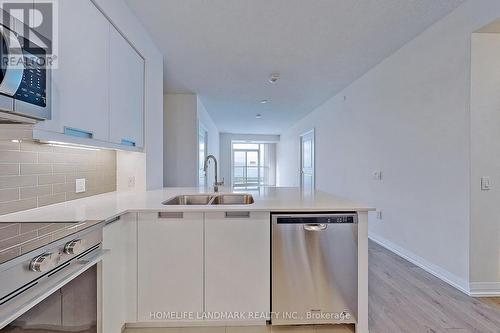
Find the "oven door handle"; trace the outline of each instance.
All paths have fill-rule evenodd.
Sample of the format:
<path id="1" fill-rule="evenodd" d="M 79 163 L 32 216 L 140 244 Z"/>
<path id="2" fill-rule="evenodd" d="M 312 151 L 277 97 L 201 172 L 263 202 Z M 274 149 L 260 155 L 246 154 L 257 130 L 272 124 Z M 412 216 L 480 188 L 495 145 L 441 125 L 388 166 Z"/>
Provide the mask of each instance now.
<path id="1" fill-rule="evenodd" d="M 105 250 L 101 249 L 90 255 L 76 260 L 75 264 L 68 273 L 61 277 L 54 280 L 51 278 L 41 282 L 9 301 L 9 304 L 5 308 L 0 310 L 0 329 L 3 328 L 52 294 L 65 285 L 77 277 L 88 269 L 102 260 L 104 256 L 108 254 L 111 250 Z"/>
<path id="2" fill-rule="evenodd" d="M 24 64 L 24 56 L 22 47 L 16 35 L 8 29 L 0 25 L 0 34 L 6 44 L 8 54 L 1 57 L 0 62 L 1 60 L 0 66 L 6 66 L 3 79 L 0 84 L 0 92 L 9 96 L 14 96 L 19 88 L 21 84 L 25 67 Z M 8 59 L 5 59 L 6 55 Z"/>

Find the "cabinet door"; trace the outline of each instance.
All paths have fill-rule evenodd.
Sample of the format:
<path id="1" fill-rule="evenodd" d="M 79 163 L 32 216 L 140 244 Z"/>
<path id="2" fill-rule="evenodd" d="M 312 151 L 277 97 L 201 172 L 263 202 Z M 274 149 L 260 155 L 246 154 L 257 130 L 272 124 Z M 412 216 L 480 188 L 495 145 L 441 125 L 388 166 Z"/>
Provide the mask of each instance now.
<path id="1" fill-rule="evenodd" d="M 202 312 L 203 305 L 203 213 L 166 213 L 162 216 L 152 213 L 140 213 L 139 217 L 138 230 L 138 321 L 143 322 L 168 320 L 164 318 L 156 318 L 151 314 L 169 312 Z"/>
<path id="2" fill-rule="evenodd" d="M 109 33 L 110 25 L 108 21 L 90 0 L 58 1 L 59 13 L 59 32 L 58 36 L 59 50 L 59 67 L 54 70 L 53 83 L 54 117 L 60 119 L 60 131 L 65 127 L 78 130 L 74 134 L 87 132 L 91 138 L 105 141 L 109 141 Z"/>
<path id="3" fill-rule="evenodd" d="M 111 27 L 110 36 L 110 57 L 111 61 L 110 66 L 110 141 L 115 143 L 140 147 L 143 147 L 143 128 L 144 106 L 144 60 L 113 26 Z"/>
<path id="4" fill-rule="evenodd" d="M 137 287 L 137 213 L 123 215 L 119 221 L 117 221 L 104 227 L 103 232 L 103 248 L 111 251 L 104 258 L 100 265 L 101 287 L 101 301 L 100 322 L 101 332 L 112 333 L 120 333 L 124 324 L 136 321 Z"/>
<path id="5" fill-rule="evenodd" d="M 225 311 L 234 312 L 270 312 L 270 214 L 263 212 L 253 212 L 234 217 L 228 216 L 223 212 L 205 213 L 205 309 L 209 312 Z"/>

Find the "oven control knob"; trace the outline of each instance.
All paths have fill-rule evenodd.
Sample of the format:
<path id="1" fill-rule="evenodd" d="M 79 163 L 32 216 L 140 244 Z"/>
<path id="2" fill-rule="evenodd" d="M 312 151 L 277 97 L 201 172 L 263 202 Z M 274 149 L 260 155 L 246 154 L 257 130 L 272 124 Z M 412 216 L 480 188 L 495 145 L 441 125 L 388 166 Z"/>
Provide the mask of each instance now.
<path id="1" fill-rule="evenodd" d="M 77 255 L 81 253 L 85 250 L 85 241 L 80 239 L 76 239 L 71 241 L 66 244 L 64 248 L 64 252 L 67 254 L 73 255 Z"/>
<path id="2" fill-rule="evenodd" d="M 51 253 L 46 253 L 36 257 L 31 261 L 30 266 L 30 270 L 34 271 L 35 272 L 47 272 L 51 270 L 57 266 L 57 256 Z"/>

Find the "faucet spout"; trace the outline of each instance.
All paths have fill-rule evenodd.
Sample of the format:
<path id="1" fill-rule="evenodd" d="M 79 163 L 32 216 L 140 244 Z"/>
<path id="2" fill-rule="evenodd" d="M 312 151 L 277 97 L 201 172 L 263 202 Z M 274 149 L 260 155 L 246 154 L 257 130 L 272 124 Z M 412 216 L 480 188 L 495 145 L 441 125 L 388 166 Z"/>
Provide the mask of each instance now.
<path id="1" fill-rule="evenodd" d="M 218 173 L 217 164 L 217 160 L 214 155 L 209 155 L 205 158 L 204 165 L 204 170 L 205 174 L 207 173 L 209 162 L 211 158 L 214 162 L 214 192 L 218 192 L 220 186 L 224 185 L 224 178 L 220 183 L 218 180 L 218 176 L 217 171 Z"/>

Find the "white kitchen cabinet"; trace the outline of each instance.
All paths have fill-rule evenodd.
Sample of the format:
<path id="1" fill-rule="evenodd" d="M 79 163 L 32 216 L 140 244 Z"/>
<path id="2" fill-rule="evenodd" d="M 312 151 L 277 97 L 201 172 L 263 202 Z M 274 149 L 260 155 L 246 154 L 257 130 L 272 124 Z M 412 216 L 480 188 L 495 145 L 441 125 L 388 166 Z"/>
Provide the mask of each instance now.
<path id="1" fill-rule="evenodd" d="M 162 312 L 203 312 L 203 213 L 185 213 L 143 213 L 139 214 L 138 233 L 138 322 L 148 322 L 168 321 L 167 318 L 155 318 L 152 314 Z"/>
<path id="2" fill-rule="evenodd" d="M 69 1 L 61 1 L 58 6 L 59 14 L 59 24 L 57 46 L 58 66 L 52 71 L 52 119 L 41 122 L 35 126 L 34 137 L 42 141 L 53 141 L 100 146 L 115 149 L 140 150 L 144 145 L 144 115 L 145 63 L 142 57 L 108 20 L 104 14 L 89 0 L 73 0 Z"/>
<path id="3" fill-rule="evenodd" d="M 270 312 L 270 213 L 262 212 L 233 213 L 215 212 L 206 212 L 205 217 L 205 310 L 209 312 Z"/>
<path id="4" fill-rule="evenodd" d="M 110 29 L 110 101 L 110 142 L 138 147 L 143 147 L 144 99 L 144 60 L 121 34 L 112 26 Z"/>
<path id="5" fill-rule="evenodd" d="M 137 213 L 131 213 L 123 216 L 117 221 L 105 226 L 103 230 L 103 248 L 110 251 L 104 258 L 99 266 L 100 276 L 100 296 L 101 300 L 100 305 L 100 332 L 107 333 L 121 333 L 124 323 L 132 323 L 136 321 L 137 291 Z"/>
<path id="6" fill-rule="evenodd" d="M 109 141 L 109 35 L 110 23 L 91 1 L 87 0 L 58 1 L 59 12 L 58 47 L 58 68 L 54 70 L 53 81 L 53 105 L 54 121 L 59 121 L 59 132 L 65 128 L 78 130 L 83 136 L 86 132 L 91 139 Z"/>

